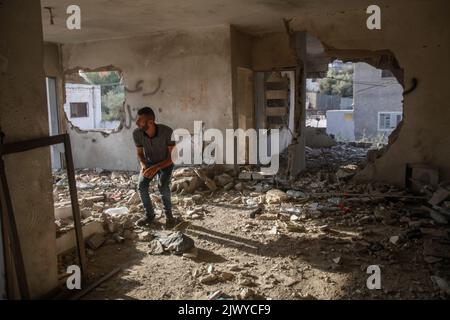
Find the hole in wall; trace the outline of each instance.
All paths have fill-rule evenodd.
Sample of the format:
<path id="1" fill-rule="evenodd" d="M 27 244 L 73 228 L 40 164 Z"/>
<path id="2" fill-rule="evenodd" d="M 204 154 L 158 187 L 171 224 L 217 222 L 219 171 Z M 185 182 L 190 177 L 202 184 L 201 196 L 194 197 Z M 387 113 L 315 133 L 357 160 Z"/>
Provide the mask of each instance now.
<path id="1" fill-rule="evenodd" d="M 391 70 L 376 68 L 364 62 L 344 62 L 340 60 L 335 60 L 328 65 L 328 71 L 320 78 L 308 78 L 306 86 L 306 125 L 310 130 L 321 131 L 333 136 L 337 142 L 361 142 L 376 148 L 380 148 L 387 144 L 390 134 L 394 131 L 401 121 L 403 116 L 403 89 Z M 314 147 L 314 142 L 310 142 L 309 146 Z"/>
<path id="2" fill-rule="evenodd" d="M 65 99 L 64 110 L 67 121 L 74 127 L 80 131 L 96 131 L 104 134 L 108 134 L 120 131 L 124 113 L 125 95 L 124 83 L 122 74 L 119 70 L 112 68 L 106 68 L 95 70 L 90 70 L 77 68 L 66 72 L 65 77 Z"/>

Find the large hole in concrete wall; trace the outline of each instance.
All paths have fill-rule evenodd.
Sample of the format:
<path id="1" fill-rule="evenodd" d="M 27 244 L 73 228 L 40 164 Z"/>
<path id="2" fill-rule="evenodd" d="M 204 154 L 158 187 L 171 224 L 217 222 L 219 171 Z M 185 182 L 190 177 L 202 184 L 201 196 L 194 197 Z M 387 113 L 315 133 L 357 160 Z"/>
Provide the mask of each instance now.
<path id="1" fill-rule="evenodd" d="M 388 143 L 388 137 L 401 121 L 403 112 L 402 97 L 403 89 L 391 71 L 386 69 L 378 69 L 364 62 L 353 63 L 349 62 L 344 63 L 338 59 L 329 64 L 328 72 L 321 78 L 313 78 L 307 79 L 306 109 L 306 126 L 316 128 L 334 136 L 335 140 L 339 142 L 364 142 L 379 147 Z M 314 147 L 320 145 L 320 141 L 309 141 L 309 146 Z"/>
<path id="2" fill-rule="evenodd" d="M 125 98 L 125 93 L 123 81 L 120 71 L 111 69 L 98 71 L 77 69 L 65 74 L 65 100 L 64 109 L 66 117 L 71 124 L 81 130 L 99 131 L 109 133 L 111 133 L 120 128 Z"/>
<path id="3" fill-rule="evenodd" d="M 320 159 L 333 158 L 333 163 L 341 165 L 365 163 L 369 149 L 375 151 L 389 144 L 389 137 L 403 119 L 403 88 L 394 75 L 389 69 L 380 69 L 364 62 L 357 62 L 334 60 L 328 66 L 328 71 L 319 78 L 308 78 L 306 85 L 306 146 L 313 149 L 307 155 L 307 168 L 313 167 L 317 164 L 316 157 L 308 157 L 308 155 L 318 155 Z"/>

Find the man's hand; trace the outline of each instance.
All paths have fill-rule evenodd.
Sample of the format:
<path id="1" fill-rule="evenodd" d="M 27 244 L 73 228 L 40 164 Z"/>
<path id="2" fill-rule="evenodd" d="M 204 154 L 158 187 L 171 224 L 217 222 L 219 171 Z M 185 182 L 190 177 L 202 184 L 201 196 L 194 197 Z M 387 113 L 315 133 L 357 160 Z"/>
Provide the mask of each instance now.
<path id="1" fill-rule="evenodd" d="M 153 178 L 160 169 L 160 167 L 155 165 L 156 166 L 152 166 L 144 170 L 143 173 L 144 177 L 149 178 L 149 179 Z"/>

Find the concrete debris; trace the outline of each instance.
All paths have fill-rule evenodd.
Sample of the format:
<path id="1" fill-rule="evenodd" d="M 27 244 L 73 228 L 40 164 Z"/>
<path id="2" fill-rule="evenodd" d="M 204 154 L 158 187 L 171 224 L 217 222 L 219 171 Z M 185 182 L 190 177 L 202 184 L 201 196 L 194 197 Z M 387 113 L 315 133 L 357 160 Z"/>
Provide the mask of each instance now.
<path id="1" fill-rule="evenodd" d="M 149 249 L 148 254 L 154 255 L 163 254 L 165 250 L 160 241 L 156 240 L 151 240 L 149 244 Z"/>
<path id="2" fill-rule="evenodd" d="M 280 190 L 276 189 L 272 189 L 266 192 L 266 203 L 269 204 L 280 204 L 280 203 L 285 201 L 289 198 L 287 194 L 284 192 Z"/>
<path id="3" fill-rule="evenodd" d="M 217 275 L 213 274 L 209 274 L 209 275 L 204 276 L 200 278 L 200 283 L 207 285 L 212 285 L 217 283 L 221 280 L 220 279 Z"/>
<path id="4" fill-rule="evenodd" d="M 390 242 L 395 245 L 397 244 L 400 238 L 399 236 L 392 236 L 389 238 L 389 242 Z"/>
<path id="5" fill-rule="evenodd" d="M 147 231 L 146 231 L 139 233 L 138 236 L 139 241 L 151 241 L 149 240 L 153 239 L 153 235 L 149 232 Z"/>
<path id="6" fill-rule="evenodd" d="M 127 207 L 120 207 L 116 208 L 110 208 L 106 210 L 105 209 L 105 214 L 112 215 L 110 216 L 115 216 L 124 215 L 129 213 L 129 211 Z"/>
<path id="7" fill-rule="evenodd" d="M 262 208 L 260 207 L 258 207 L 250 211 L 249 216 L 249 217 L 253 219 L 257 216 L 256 215 L 261 213 L 262 212 Z"/>
<path id="8" fill-rule="evenodd" d="M 347 180 L 351 178 L 356 174 L 358 170 L 358 166 L 356 165 L 347 165 L 340 167 L 340 168 L 336 173 L 336 175 L 338 179 Z"/>
<path id="9" fill-rule="evenodd" d="M 88 238 L 86 241 L 87 246 L 91 249 L 94 250 L 98 249 L 106 240 L 106 238 L 102 235 L 97 233 Z"/>
<path id="10" fill-rule="evenodd" d="M 286 195 L 292 198 L 298 199 L 299 198 L 307 198 L 307 196 L 304 192 L 295 190 L 287 190 L 286 193 Z"/>
<path id="11" fill-rule="evenodd" d="M 447 281 L 444 279 L 438 276 L 431 276 L 431 281 L 432 279 L 433 283 L 437 285 L 441 291 L 448 295 L 450 295 L 450 287 Z"/>
<path id="12" fill-rule="evenodd" d="M 231 297 L 227 295 L 221 290 L 217 290 L 208 296 L 208 300 L 231 300 Z"/>
<path id="13" fill-rule="evenodd" d="M 234 181 L 233 177 L 232 177 L 226 173 L 224 173 L 220 175 L 215 177 L 215 181 L 218 186 L 223 187 L 230 183 Z"/>
<path id="14" fill-rule="evenodd" d="M 135 173 L 119 172 L 97 174 L 90 171 L 77 171 L 77 181 L 95 186 L 78 190 L 83 223 L 94 222 L 103 230 L 96 230 L 87 240 L 89 250 L 117 242 L 148 247 L 149 254 L 158 255 L 171 252 L 189 259 L 197 259 L 195 270 L 186 270 L 189 278 L 197 284 L 210 285 L 228 282 L 227 286 L 235 286 L 233 297 L 240 299 L 254 299 L 259 295 L 253 288 L 264 290 L 295 290 L 297 283 L 311 276 L 311 270 L 339 270 L 344 263 L 361 265 L 363 270 L 375 260 L 388 265 L 398 263 L 399 256 L 413 262 L 416 269 L 425 266 L 436 274 L 443 274 L 440 269 L 445 267 L 450 260 L 448 218 L 444 210 L 449 210 L 448 186 L 441 184 L 429 189 L 431 193 L 416 197 L 397 187 L 375 182 L 357 183 L 352 180 L 364 158 L 367 148 L 338 144 L 330 148 L 305 150 L 308 170 L 294 179 L 280 176 L 258 180 L 255 167 L 242 165 L 240 173 L 214 166 L 198 166 L 173 170 L 172 199 L 174 215 L 184 217 L 193 228 L 185 232 L 195 238 L 196 243 L 181 230 L 175 232 L 138 228 L 133 223 L 145 214 L 136 187 Z M 72 214 L 66 179 L 63 174 L 58 174 L 54 191 L 55 203 L 55 228 L 61 238 L 73 229 Z M 223 247 L 198 235 L 202 233 L 209 237 L 207 228 L 212 236 L 224 234 L 222 241 L 243 242 L 239 245 L 252 251 Z M 149 186 L 157 215 L 156 220 L 164 219 L 156 181 Z M 223 255 L 230 263 L 222 270 L 217 270 L 222 264 L 207 266 L 215 260 L 202 260 L 209 254 Z M 322 254 L 324 259 L 321 268 L 311 268 L 299 263 L 293 270 L 291 261 L 315 262 Z M 220 300 L 225 295 L 216 287 L 208 296 Z M 234 252 L 240 259 L 225 257 L 227 250 Z M 333 283 L 337 277 L 327 276 L 325 283 Z M 99 232 L 104 240 L 94 241 Z M 179 259 L 189 267 L 191 262 Z M 260 267 L 269 261 L 267 269 Z M 314 296 L 325 296 L 315 291 Z M 357 296 L 365 295 L 364 289 Z"/>
<path id="15" fill-rule="evenodd" d="M 134 192 L 132 196 L 131 196 L 127 202 L 127 203 L 129 206 L 134 205 L 136 205 L 140 203 L 140 197 L 138 192 Z"/>
<path id="16" fill-rule="evenodd" d="M 340 264 L 341 262 L 341 257 L 337 257 L 333 259 L 333 262 L 336 264 Z"/>
<path id="17" fill-rule="evenodd" d="M 251 172 L 247 172 L 243 171 L 245 172 L 240 172 L 238 176 L 238 179 L 241 180 L 251 180 L 252 178 L 252 174 Z"/>
<path id="18" fill-rule="evenodd" d="M 125 238 L 120 235 L 121 234 L 115 233 L 112 235 L 112 239 L 117 243 L 123 243 L 125 240 Z"/>
<path id="19" fill-rule="evenodd" d="M 430 216 L 433 220 L 439 224 L 448 224 L 448 219 L 443 215 L 438 212 L 437 212 L 433 210 L 431 211 L 430 212 Z"/>

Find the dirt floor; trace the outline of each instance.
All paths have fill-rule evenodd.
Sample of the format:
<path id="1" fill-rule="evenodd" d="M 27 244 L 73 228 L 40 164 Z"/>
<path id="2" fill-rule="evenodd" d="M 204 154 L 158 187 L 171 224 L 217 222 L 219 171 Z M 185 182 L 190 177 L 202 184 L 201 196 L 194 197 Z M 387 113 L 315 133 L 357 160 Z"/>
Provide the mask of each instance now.
<path id="1" fill-rule="evenodd" d="M 436 280 L 449 279 L 448 255 L 441 252 L 448 248 L 448 229 L 446 225 L 438 225 L 421 206 L 423 201 L 395 188 L 378 184 L 357 185 L 333 179 L 341 163 L 356 163 L 355 159 L 361 160 L 366 150 L 350 150 L 344 146 L 336 146 L 344 150 L 339 153 L 334 150 L 309 151 L 308 159 L 316 164 L 325 159 L 323 163 L 289 184 L 291 191 L 286 192 L 286 183 L 278 182 L 245 181 L 228 191 L 219 188 L 213 191 L 201 187 L 192 194 L 174 194 L 174 214 L 190 223 L 182 232 L 195 241 L 197 257 L 187 257 L 171 253 L 149 254 L 149 244 L 152 238 L 138 236 L 164 228 L 165 218 L 159 213 L 157 225 L 142 228 L 132 227 L 134 237 L 127 237 L 123 243 L 108 242 L 97 249 L 88 251 L 90 281 L 100 278 L 118 266 L 121 271 L 87 295 L 83 299 L 206 299 L 219 290 L 221 299 L 447 299 L 442 289 L 445 284 L 436 285 Z M 381 271 L 381 289 L 369 290 L 366 283 L 369 276 L 367 269 L 369 265 L 378 265 Z M 193 208 L 201 208 L 201 214 L 193 218 L 185 213 Z M 195 205 L 189 205 L 193 195 L 197 194 Z M 252 216 L 256 204 L 262 211 Z M 141 216 L 143 209 L 138 209 L 134 216 Z M 338 153 L 341 160 L 333 159 Z M 291 194 L 295 189 L 299 194 Z"/>

